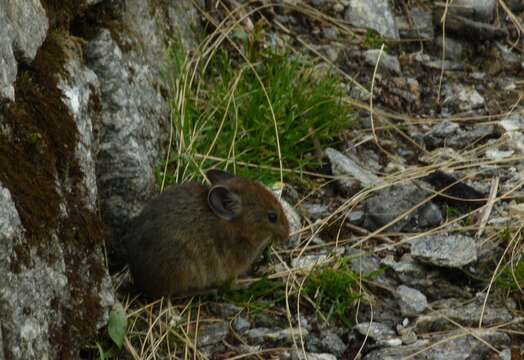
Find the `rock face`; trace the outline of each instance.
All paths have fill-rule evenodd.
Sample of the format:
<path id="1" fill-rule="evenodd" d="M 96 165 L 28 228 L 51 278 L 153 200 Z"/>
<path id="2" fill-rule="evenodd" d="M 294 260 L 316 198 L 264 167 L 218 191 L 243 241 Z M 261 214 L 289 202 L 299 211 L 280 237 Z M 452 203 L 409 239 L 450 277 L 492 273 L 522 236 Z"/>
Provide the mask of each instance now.
<path id="1" fill-rule="evenodd" d="M 15 59 L 15 54 L 18 61 L 27 64 L 31 62 L 34 58 L 38 49 L 44 41 L 48 28 L 48 21 L 44 9 L 38 0 L 21 2 L 15 1 L 3 2 L 0 6 L 0 22 L 1 26 L 0 33 L 0 101 L 2 97 L 6 98 L 10 100 L 14 100 L 14 88 L 13 84 L 16 79 L 17 69 L 17 62 Z"/>
<path id="2" fill-rule="evenodd" d="M 355 0 L 351 0 L 345 14 L 345 19 L 355 26 L 369 28 L 377 31 L 381 35 L 388 38 L 399 39 L 399 33 L 392 10 L 387 0 L 373 0 L 369 1 Z"/>
<path id="3" fill-rule="evenodd" d="M 118 1 L 78 0 L 66 5 L 51 1 L 26 1 L 0 1 L 0 272 L 0 359 L 78 358 L 80 349 L 106 324 L 108 311 L 114 302 L 113 290 L 103 253 L 104 242 L 109 240 L 108 234 L 114 233 L 117 241 L 120 227 L 140 208 L 141 201 L 154 189 L 154 169 L 158 166 L 169 123 L 169 107 L 160 90 L 166 89 L 162 75 L 169 38 L 174 38 L 175 31 L 183 35 L 182 43 L 192 44 L 192 27 L 199 23 L 190 1 L 178 1 L 173 4 L 136 0 Z"/>

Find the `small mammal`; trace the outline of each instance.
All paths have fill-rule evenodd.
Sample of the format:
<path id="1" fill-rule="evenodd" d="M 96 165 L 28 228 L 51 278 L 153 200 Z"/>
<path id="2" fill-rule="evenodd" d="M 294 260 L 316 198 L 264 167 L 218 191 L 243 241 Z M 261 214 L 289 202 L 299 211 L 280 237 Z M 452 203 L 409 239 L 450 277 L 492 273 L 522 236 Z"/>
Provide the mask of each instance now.
<path id="1" fill-rule="evenodd" d="M 124 239 L 130 268 L 136 287 L 146 295 L 156 297 L 167 295 L 192 295 L 221 284 L 245 272 L 260 253 L 272 241 L 286 241 L 289 235 L 289 225 L 285 214 L 279 202 L 270 191 L 257 182 L 219 170 L 209 170 L 206 175 L 213 185 L 209 187 L 196 182 L 190 182 L 171 187 L 147 203 L 141 213 L 131 221 Z"/>

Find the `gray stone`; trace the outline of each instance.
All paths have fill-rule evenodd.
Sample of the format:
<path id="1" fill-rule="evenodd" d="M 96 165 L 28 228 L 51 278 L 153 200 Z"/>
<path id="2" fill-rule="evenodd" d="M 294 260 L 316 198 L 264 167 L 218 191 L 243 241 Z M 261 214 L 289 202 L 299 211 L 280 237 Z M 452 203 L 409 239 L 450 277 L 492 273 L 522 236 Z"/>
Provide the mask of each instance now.
<path id="1" fill-rule="evenodd" d="M 449 321 L 450 319 L 466 327 L 478 327 L 482 314 L 482 325 L 486 327 L 498 325 L 506 323 L 514 319 L 511 313 L 505 306 L 488 302 L 484 308 L 484 300 L 483 296 L 478 296 L 472 300 L 465 300 L 454 298 L 440 300 L 432 303 L 430 308 L 436 311 L 418 317 L 415 324 L 416 331 L 420 333 L 449 330 L 457 327 Z"/>
<path id="2" fill-rule="evenodd" d="M 82 179 L 84 196 L 86 202 L 85 206 L 94 212 L 97 208 L 97 185 L 95 160 L 98 149 L 94 137 L 93 131 L 94 127 L 93 122 L 97 123 L 99 119 L 99 114 L 90 109 L 91 103 L 95 97 L 100 97 L 100 88 L 97 76 L 93 71 L 86 67 L 77 59 L 72 59 L 64 65 L 68 75 L 66 80 L 59 81 L 58 87 L 64 94 L 63 100 L 68 107 L 72 116 L 76 123 L 79 135 L 79 141 L 75 150 L 79 163 L 81 169 L 84 175 Z"/>
<path id="3" fill-rule="evenodd" d="M 455 234 L 453 235 L 433 235 L 420 237 L 411 241 L 411 255 L 417 260 L 437 266 L 445 267 L 458 268 L 469 264 L 477 260 L 477 244 L 474 238 L 463 235 Z"/>
<path id="4" fill-rule="evenodd" d="M 474 87 L 455 83 L 455 84 L 448 85 L 444 86 L 444 90 L 443 93 L 445 97 L 443 103 L 444 104 L 449 106 L 450 105 L 457 107 L 462 111 L 467 111 L 475 109 L 481 107 L 485 104 L 485 100 Z"/>
<path id="5" fill-rule="evenodd" d="M 524 130 L 524 112 L 514 112 L 511 114 L 499 120 L 498 125 L 503 131 L 507 132 L 516 131 L 523 132 Z"/>
<path id="6" fill-rule="evenodd" d="M 458 62 L 449 60 L 436 59 L 434 60 L 430 60 L 426 62 L 423 62 L 423 65 L 429 68 L 433 69 L 449 71 L 464 71 L 465 67 L 463 63 Z"/>
<path id="7" fill-rule="evenodd" d="M 398 262 L 394 260 L 392 256 L 388 256 L 382 260 L 382 264 L 386 265 L 395 271 L 403 283 L 407 283 L 410 285 L 418 285 L 427 283 L 426 277 L 427 273 L 426 269 L 421 265 L 417 262 L 413 260 L 409 254 L 405 254 Z"/>
<path id="8" fill-rule="evenodd" d="M 286 200 L 281 197 L 278 197 L 284 211 L 288 220 L 290 233 L 295 233 L 295 235 L 291 235 L 289 239 L 285 245 L 289 247 L 295 247 L 299 244 L 301 237 L 298 231 L 302 226 L 302 219 L 294 207 L 289 204 Z"/>
<path id="9" fill-rule="evenodd" d="M 155 86 L 159 73 L 143 62 L 144 60 L 130 54 L 123 54 L 108 30 L 101 30 L 97 36 L 88 43 L 86 50 L 88 64 L 100 78 L 102 117 L 101 122 L 97 128 L 99 147 L 99 152 L 97 162 L 98 182 L 100 194 L 100 204 L 104 220 L 113 228 L 115 237 L 118 239 L 127 220 L 138 213 L 143 203 L 152 193 L 155 186 L 154 171 L 160 160 L 160 145 L 163 140 L 162 128 L 167 127 L 168 115 L 168 108 Z M 122 244 L 117 243 L 111 248 L 117 257 L 123 257 Z"/>
<path id="10" fill-rule="evenodd" d="M 503 61 L 508 63 L 511 64 L 520 64 L 523 60 L 523 59 L 522 55 L 517 54 L 510 48 L 504 44 L 500 42 L 496 42 L 496 53 Z"/>
<path id="11" fill-rule="evenodd" d="M 431 149 L 442 146 L 447 139 L 451 136 L 459 132 L 460 128 L 458 124 L 445 120 L 435 125 L 431 130 L 424 134 L 423 139 L 427 147 Z"/>
<path id="12" fill-rule="evenodd" d="M 383 342 L 397 337 L 396 332 L 388 326 L 382 323 L 376 322 L 363 322 L 355 325 L 355 330 L 363 336 L 367 336 L 377 342 Z"/>
<path id="13" fill-rule="evenodd" d="M 331 331 L 326 331 L 321 334 L 320 346 L 322 350 L 331 354 L 333 354 L 340 358 L 347 348 L 346 344 L 342 340 L 337 334 Z"/>
<path id="14" fill-rule="evenodd" d="M 373 29 L 386 38 L 399 39 L 399 34 L 393 12 L 388 0 L 351 0 L 349 5 L 345 13 L 345 19 L 355 26 Z"/>
<path id="15" fill-rule="evenodd" d="M 379 59 L 380 54 L 380 62 L 379 69 L 386 69 L 397 74 L 401 74 L 400 64 L 398 58 L 394 56 L 390 55 L 383 51 L 381 55 L 381 49 L 369 49 L 364 52 L 364 59 L 367 64 L 371 66 L 375 66 Z"/>
<path id="16" fill-rule="evenodd" d="M 198 338 L 197 342 L 198 346 L 207 346 L 217 344 L 221 342 L 225 339 L 229 332 L 228 326 L 226 322 L 220 321 L 221 322 L 212 323 L 203 327 L 199 328 L 198 334 Z"/>
<path id="17" fill-rule="evenodd" d="M 499 355 L 501 360 L 512 360 L 512 352 L 510 348 L 506 348 L 501 351 Z"/>
<path id="18" fill-rule="evenodd" d="M 454 13 L 450 11 L 446 13 L 446 30 L 459 36 L 466 37 L 469 41 L 476 42 L 482 42 L 486 40 L 500 39 L 507 35 L 507 29 L 484 22 L 484 20 L 476 21 L 471 18 Z M 433 19 L 434 23 L 440 22 L 440 20 L 444 13 L 444 6 L 439 7 L 435 7 L 433 13 Z"/>
<path id="19" fill-rule="evenodd" d="M 354 210 L 356 211 L 351 211 L 347 217 L 347 221 L 351 224 L 358 225 L 358 226 L 362 225 L 364 220 L 365 216 L 364 212 L 360 210 Z"/>
<path id="20" fill-rule="evenodd" d="M 324 27 L 322 30 L 323 36 L 327 39 L 332 40 L 336 40 L 338 36 L 338 31 L 336 27 L 331 26 L 329 27 Z"/>
<path id="21" fill-rule="evenodd" d="M 426 309 L 427 305 L 427 299 L 425 295 L 416 289 L 411 288 L 404 285 L 400 285 L 396 290 L 396 293 L 399 299 L 399 304 L 402 316 L 415 316 L 421 313 Z"/>
<path id="22" fill-rule="evenodd" d="M 67 49 L 63 70 L 53 74 L 57 79 L 60 99 L 65 105 L 65 121 L 74 121 L 71 125 L 75 126 L 79 138 L 69 150 L 75 158 L 64 159 L 80 166 L 77 174 L 67 171 L 58 176 L 56 167 L 46 168 L 45 178 L 55 185 L 56 194 L 44 194 L 58 197 L 57 204 L 48 204 L 58 211 L 53 217 L 56 225 L 50 224 L 38 229 L 39 235 L 31 234 L 34 228 L 22 229 L 20 220 L 14 220 L 13 215 L 0 214 L 0 225 L 6 217 L 9 223 L 16 224 L 17 231 L 0 231 L 10 238 L 0 240 L 4 248 L 0 253 L 0 271 L 3 275 L 0 281 L 0 321 L 2 325 L 2 350 L 6 359 L 58 358 L 77 358 L 82 337 L 93 335 L 99 327 L 107 323 L 108 312 L 114 301 L 112 286 L 104 261 L 101 239 L 89 233 L 99 227 L 95 213 L 97 192 L 94 159 L 97 148 L 93 140 L 92 124 L 96 116 L 89 105 L 90 99 L 97 91 L 96 76 L 81 63 L 80 49 L 70 46 L 71 38 L 63 33 L 57 46 Z M 41 196 L 40 192 L 33 193 L 34 189 L 22 189 L 28 196 Z M 9 207 L 14 202 L 5 196 L 0 203 Z M 17 206 L 23 208 L 24 200 L 13 196 Z M 51 152 L 50 157 L 60 155 L 46 148 L 41 150 Z M 85 241 L 72 241 L 76 236 Z M 51 112 L 50 119 L 57 119 Z M 15 187 L 10 191 L 21 191 Z"/>
<path id="23" fill-rule="evenodd" d="M 439 219 L 436 216 L 426 217 L 421 222 L 421 216 L 426 216 L 425 207 L 432 206 L 428 203 L 415 208 L 413 208 L 422 203 L 426 198 L 430 196 L 429 192 L 418 186 L 416 182 L 403 182 L 405 183 L 396 184 L 377 191 L 373 195 L 364 202 L 364 210 L 366 218 L 364 226 L 368 229 L 375 230 L 384 226 L 399 218 L 394 224 L 390 225 L 387 229 L 394 232 L 401 231 L 411 231 L 420 228 L 421 224 L 427 225 L 432 218 Z M 410 213 L 403 217 L 398 217 L 412 209 Z M 430 211 L 436 210 L 432 208 Z"/>
<path id="24" fill-rule="evenodd" d="M 16 79 L 17 71 L 17 65 L 11 43 L 12 33 L 11 35 L 12 29 L 5 16 L 1 7 L 0 10 L 0 29 L 0 104 L 4 98 L 13 101 L 15 96 L 13 83 Z"/>
<path id="25" fill-rule="evenodd" d="M 410 329 L 404 329 L 404 331 L 399 331 L 401 338 L 402 344 L 407 345 L 415 344 L 418 339 L 416 333 Z"/>
<path id="26" fill-rule="evenodd" d="M 236 316 L 240 313 L 242 312 L 243 308 L 229 303 L 213 303 L 209 305 L 209 307 L 210 311 L 214 314 L 220 317 L 224 318 Z"/>
<path id="27" fill-rule="evenodd" d="M 379 270 L 381 262 L 379 258 L 369 255 L 364 255 L 363 251 L 357 249 L 349 248 L 346 255 L 351 259 L 351 267 L 353 271 L 364 276 L 368 275 Z"/>
<path id="28" fill-rule="evenodd" d="M 399 30 L 400 37 L 404 38 L 415 39 L 421 38 L 424 39 L 433 39 L 434 33 L 432 18 L 432 14 L 428 11 L 415 7 L 415 8 L 410 9 L 410 21 L 407 21 L 404 17 L 397 18 L 397 22 Z"/>
<path id="29" fill-rule="evenodd" d="M 0 103 L 6 99 L 13 101 L 15 96 L 13 84 L 16 79 L 17 71 L 17 64 L 15 57 L 20 61 L 29 64 L 34 58 L 37 51 L 44 41 L 48 28 L 48 21 L 44 10 L 39 0 L 28 0 L 26 1 L 5 1 L 0 4 Z"/>
<path id="30" fill-rule="evenodd" d="M 307 337 L 309 333 L 306 329 L 292 328 L 280 329 L 258 328 L 252 328 L 254 329 L 246 330 L 245 334 L 252 344 L 260 344 L 266 341 L 277 343 L 288 344 L 293 344 L 293 338 L 297 339 L 302 336 L 303 338 Z"/>
<path id="31" fill-rule="evenodd" d="M 436 204 L 432 203 L 428 203 L 427 205 L 422 207 L 421 211 L 419 213 L 419 226 L 422 228 L 429 228 L 437 226 L 441 224 L 444 220 L 444 218 L 441 210 Z"/>
<path id="32" fill-rule="evenodd" d="M 238 317 L 233 320 L 232 325 L 233 328 L 236 332 L 241 333 L 245 332 L 247 330 L 251 327 L 251 323 L 246 318 L 242 317 Z"/>
<path id="33" fill-rule="evenodd" d="M 311 4 L 316 8 L 319 9 L 323 9 L 326 5 L 327 1 L 325 0 L 311 0 Z"/>
<path id="34" fill-rule="evenodd" d="M 418 341 L 414 344 L 396 347 L 390 347 L 374 350 L 368 353 L 364 358 L 366 360 L 398 360 L 408 358 L 416 360 L 425 360 L 429 359 L 436 360 L 461 359 L 476 360 L 485 360 L 492 351 L 486 343 L 494 347 L 507 346 L 511 341 L 510 337 L 506 334 L 488 329 L 468 329 L 467 332 L 460 330 L 445 333 L 447 334 L 432 337 L 430 341 Z"/>
<path id="35" fill-rule="evenodd" d="M 447 145 L 455 149 L 461 149 L 482 139 L 489 138 L 498 137 L 496 133 L 495 127 L 492 125 L 485 125 L 479 124 L 478 126 L 460 131 L 454 136 L 450 137 L 447 143 Z"/>
<path id="36" fill-rule="evenodd" d="M 40 0 L 28 0 L 24 1 L 7 1 L 5 10 L 12 27 L 14 52 L 19 60 L 27 64 L 33 60 L 37 52 L 44 40 L 49 26 L 45 11 L 41 4 Z"/>
<path id="37" fill-rule="evenodd" d="M 329 208 L 328 206 L 324 204 L 320 204 L 304 203 L 302 206 L 307 212 L 309 218 L 313 220 L 316 220 L 330 215 Z"/>
<path id="38" fill-rule="evenodd" d="M 479 124 L 469 128 L 461 129 L 458 124 L 447 121 L 442 121 L 433 127 L 430 131 L 425 134 L 423 138 L 426 145 L 430 150 L 438 147 L 447 146 L 457 149 L 461 149 L 483 138 L 494 137 L 497 135 L 495 126 Z"/>
<path id="39" fill-rule="evenodd" d="M 106 2 L 106 11 L 112 11 L 118 15 L 111 28 L 133 29 L 129 32 L 119 32 L 115 38 L 109 30 L 101 28 L 85 47 L 87 65 L 98 75 L 101 91 L 100 104 L 102 116 L 100 124 L 95 129 L 99 146 L 99 154 L 96 163 L 98 178 L 100 210 L 103 218 L 114 234 L 110 249 L 116 260 L 123 260 L 123 246 L 119 242 L 128 220 L 139 212 L 145 201 L 152 195 L 156 188 L 154 173 L 162 157 L 162 149 L 169 135 L 169 105 L 160 92 L 167 88 L 163 74 L 175 75 L 175 67 L 166 68 L 166 49 L 173 36 L 190 51 L 196 42 L 195 31 L 201 22 L 191 0 L 163 2 L 161 6 L 140 0 L 129 0 L 123 7 L 117 2 Z"/>
<path id="40" fill-rule="evenodd" d="M 335 355 L 326 353 L 306 353 L 306 360 L 337 360 L 337 358 Z M 303 358 L 299 356 L 300 360 L 301 359 Z"/>
<path id="41" fill-rule="evenodd" d="M 494 17 L 497 4 L 497 0 L 455 0 L 449 8 L 450 13 L 474 19 L 485 22 L 490 22 Z"/>
<path id="42" fill-rule="evenodd" d="M 381 183 L 381 180 L 374 174 L 363 168 L 350 158 L 338 151 L 328 147 L 325 152 L 329 159 L 331 164 L 332 173 L 337 176 L 345 177 L 349 177 L 349 179 L 343 178 L 339 180 L 342 184 L 351 188 L 355 186 L 355 182 L 350 180 L 354 178 L 359 185 L 364 187 Z"/>
<path id="43" fill-rule="evenodd" d="M 445 40 L 441 35 L 435 39 L 435 44 L 441 52 L 443 47 L 445 51 L 445 59 L 459 61 L 463 59 L 464 53 L 463 44 L 459 41 L 457 41 L 450 37 L 446 35 Z"/>
<path id="44" fill-rule="evenodd" d="M 268 334 L 272 332 L 272 330 L 268 328 L 258 327 L 259 328 L 255 328 L 247 330 L 244 335 L 246 336 L 251 344 L 261 344 L 264 342 L 266 334 Z"/>
<path id="45" fill-rule="evenodd" d="M 300 257 L 294 258 L 291 260 L 291 264 L 292 268 L 297 269 L 302 269 L 310 272 L 313 268 L 328 264 L 333 261 L 333 257 L 326 254 L 310 254 L 308 255 L 304 255 Z"/>

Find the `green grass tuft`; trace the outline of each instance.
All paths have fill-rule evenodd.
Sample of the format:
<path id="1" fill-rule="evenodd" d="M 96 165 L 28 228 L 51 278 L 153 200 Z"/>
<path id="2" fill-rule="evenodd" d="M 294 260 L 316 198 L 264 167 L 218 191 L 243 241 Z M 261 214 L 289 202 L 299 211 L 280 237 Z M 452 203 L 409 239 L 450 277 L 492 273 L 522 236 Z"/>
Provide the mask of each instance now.
<path id="1" fill-rule="evenodd" d="M 174 151 L 169 164 L 183 169 L 184 179 L 200 175 L 202 170 L 216 165 L 242 175 L 260 178 L 260 170 L 256 167 L 246 167 L 245 163 L 257 166 L 280 167 L 277 139 L 278 134 L 283 167 L 296 170 L 316 168 L 319 164 L 312 154 L 314 150 L 314 140 L 326 145 L 335 141 L 342 130 L 348 127 L 351 108 L 340 99 L 345 95 L 339 76 L 326 71 L 321 72 L 311 63 L 288 54 L 278 54 L 269 50 L 255 51 L 251 47 L 247 52 L 252 63 L 243 63 L 233 58 L 225 51 L 219 51 L 213 58 L 206 73 L 199 73 L 191 89 L 186 89 L 183 109 L 175 109 L 173 122 L 176 130 L 178 151 Z M 179 69 L 182 57 L 178 49 L 171 52 Z M 273 181 L 280 178 L 277 170 L 260 180 Z M 227 159 L 220 163 L 216 158 Z M 173 178 L 166 181 L 173 182 L 177 179 Z M 179 74 L 183 75 L 185 71 L 179 70 Z M 214 157 L 210 160 L 206 155 Z"/>
<path id="2" fill-rule="evenodd" d="M 249 313 L 257 313 L 271 308 L 276 304 L 283 301 L 285 297 L 283 291 L 285 286 L 280 280 L 271 280 L 266 278 L 262 278 L 245 289 L 234 289 L 228 288 L 224 289 L 224 297 L 227 301 L 246 308 L 249 309 Z"/>
<path id="3" fill-rule="evenodd" d="M 375 31 L 370 29 L 368 29 L 364 38 L 362 44 L 363 47 L 369 49 L 380 49 L 381 47 L 385 42 L 381 35 Z M 387 48 L 387 47 L 383 48 L 386 52 Z"/>
<path id="4" fill-rule="evenodd" d="M 312 297 L 318 306 L 318 310 L 323 310 L 328 312 L 327 320 L 333 317 L 341 320 L 346 326 L 353 326 L 349 318 L 348 313 L 353 304 L 360 296 L 356 289 L 359 281 L 359 275 L 346 267 L 341 268 L 326 268 L 313 272 L 307 280 L 304 287 L 305 293 Z"/>

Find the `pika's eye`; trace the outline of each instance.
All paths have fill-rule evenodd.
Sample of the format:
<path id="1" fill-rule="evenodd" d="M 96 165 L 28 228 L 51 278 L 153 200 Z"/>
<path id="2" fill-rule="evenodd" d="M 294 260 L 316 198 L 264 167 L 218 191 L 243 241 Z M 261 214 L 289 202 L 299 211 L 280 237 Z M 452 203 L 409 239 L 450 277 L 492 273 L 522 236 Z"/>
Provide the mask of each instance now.
<path id="1" fill-rule="evenodd" d="M 276 223 L 278 218 L 277 214 L 273 211 L 269 211 L 268 214 L 268 220 L 272 223 Z"/>

